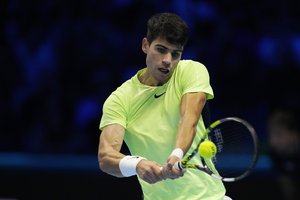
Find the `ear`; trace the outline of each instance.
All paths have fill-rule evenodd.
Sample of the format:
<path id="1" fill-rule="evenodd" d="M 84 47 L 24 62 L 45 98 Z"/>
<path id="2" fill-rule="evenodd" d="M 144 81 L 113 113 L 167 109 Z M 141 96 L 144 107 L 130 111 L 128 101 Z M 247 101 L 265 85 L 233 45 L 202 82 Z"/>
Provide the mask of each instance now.
<path id="1" fill-rule="evenodd" d="M 142 51 L 147 54 L 149 46 L 150 46 L 148 41 L 147 38 L 143 38 L 142 43 Z"/>

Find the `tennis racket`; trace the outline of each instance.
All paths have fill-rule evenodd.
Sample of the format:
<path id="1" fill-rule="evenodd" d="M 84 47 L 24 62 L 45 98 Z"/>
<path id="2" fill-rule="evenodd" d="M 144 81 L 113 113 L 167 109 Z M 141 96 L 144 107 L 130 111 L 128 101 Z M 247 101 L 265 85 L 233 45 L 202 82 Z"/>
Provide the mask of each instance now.
<path id="1" fill-rule="evenodd" d="M 242 179 L 248 176 L 255 167 L 258 159 L 258 152 L 259 144 L 255 129 L 245 120 L 235 117 L 228 117 L 216 121 L 207 128 L 196 148 L 190 153 L 186 154 L 180 162 L 175 163 L 175 167 L 181 170 L 187 168 L 198 169 L 216 178 L 225 182 L 234 182 Z M 201 157 L 198 153 L 198 149 L 201 143 L 206 140 L 210 140 L 216 145 L 217 149 L 215 156 L 209 159 Z M 195 155 L 199 155 L 201 159 L 202 164 L 194 164 L 191 160 Z"/>

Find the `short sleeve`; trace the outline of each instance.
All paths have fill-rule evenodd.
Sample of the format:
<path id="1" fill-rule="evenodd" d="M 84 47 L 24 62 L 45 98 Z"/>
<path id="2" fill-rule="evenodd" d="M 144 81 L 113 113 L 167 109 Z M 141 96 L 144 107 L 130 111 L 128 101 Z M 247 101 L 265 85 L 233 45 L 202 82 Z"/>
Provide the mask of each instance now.
<path id="1" fill-rule="evenodd" d="M 106 126 L 112 124 L 119 124 L 125 128 L 126 128 L 126 113 L 125 108 L 123 105 L 121 98 L 119 98 L 116 94 L 112 93 L 106 100 L 103 106 L 103 111 L 99 127 L 100 131 L 101 130 Z"/>
<path id="2" fill-rule="evenodd" d="M 210 84 L 210 77 L 207 69 L 204 65 L 199 62 L 197 62 L 189 60 L 190 61 L 182 61 L 180 68 L 180 83 L 183 93 L 183 94 L 191 92 L 203 92 L 207 94 L 207 99 L 212 99 L 214 96 L 213 90 Z"/>

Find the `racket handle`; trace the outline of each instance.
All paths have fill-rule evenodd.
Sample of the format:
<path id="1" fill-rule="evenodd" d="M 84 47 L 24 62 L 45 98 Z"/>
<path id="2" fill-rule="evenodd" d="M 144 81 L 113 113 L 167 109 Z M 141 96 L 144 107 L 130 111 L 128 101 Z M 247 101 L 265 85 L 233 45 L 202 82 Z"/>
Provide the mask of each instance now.
<path id="1" fill-rule="evenodd" d="M 181 165 L 181 162 L 177 161 L 174 165 L 174 167 L 178 170 L 182 170 L 183 169 Z"/>

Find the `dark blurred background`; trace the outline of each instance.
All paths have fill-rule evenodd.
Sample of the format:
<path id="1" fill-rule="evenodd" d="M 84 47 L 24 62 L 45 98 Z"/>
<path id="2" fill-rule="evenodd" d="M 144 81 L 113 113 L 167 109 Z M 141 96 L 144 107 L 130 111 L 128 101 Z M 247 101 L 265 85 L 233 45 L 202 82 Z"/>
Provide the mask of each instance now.
<path id="1" fill-rule="evenodd" d="M 247 179 L 238 183 L 227 184 L 228 195 L 236 199 L 257 199 L 262 192 L 270 199 L 295 199 L 300 196 L 292 189 L 299 186 L 299 127 L 298 122 L 299 117 L 300 53 L 300 1 L 247 1 L 227 0 L 221 1 L 189 0 L 120 0 L 100 1 L 92 0 L 80 1 L 50 0 L 35 1 L 5 0 L 0 2 L 0 184 L 0 198 L 23 199 L 107 199 L 117 199 L 121 197 L 127 199 L 140 199 L 141 191 L 135 178 L 119 179 L 103 174 L 98 167 L 97 154 L 99 132 L 98 127 L 102 112 L 102 105 L 110 93 L 139 69 L 145 66 L 145 56 L 141 50 L 141 42 L 146 33 L 146 22 L 149 17 L 158 12 L 175 12 L 187 22 L 191 30 L 190 39 L 184 53 L 183 58 L 197 60 L 205 64 L 210 73 L 215 99 L 210 102 L 212 120 L 229 116 L 239 116 L 253 124 L 259 136 L 261 144 L 261 155 L 255 172 Z M 291 117 L 276 118 L 277 129 L 271 128 L 270 120 L 277 111 L 283 111 Z M 279 153 L 292 146 L 295 147 L 285 154 Z"/>

